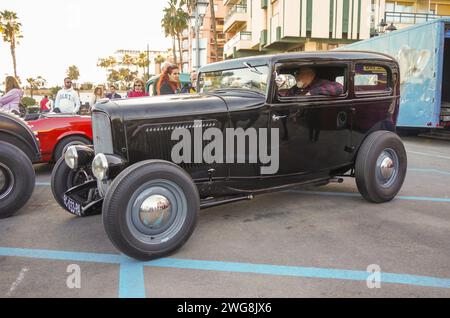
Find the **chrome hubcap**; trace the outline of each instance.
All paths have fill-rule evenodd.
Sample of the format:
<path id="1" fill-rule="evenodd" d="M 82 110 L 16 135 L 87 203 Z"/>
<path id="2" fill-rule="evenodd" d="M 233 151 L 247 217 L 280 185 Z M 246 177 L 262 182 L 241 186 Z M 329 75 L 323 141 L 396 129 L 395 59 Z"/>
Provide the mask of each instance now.
<path id="1" fill-rule="evenodd" d="M 377 160 L 376 172 L 376 176 L 378 184 L 383 187 L 390 187 L 395 181 L 398 174 L 399 162 L 398 157 L 395 151 L 389 148 L 384 150 L 380 155 Z"/>
<path id="2" fill-rule="evenodd" d="M 0 200 L 6 198 L 11 192 L 14 186 L 14 176 L 11 170 L 5 165 L 1 163 L 0 164 Z"/>
<path id="3" fill-rule="evenodd" d="M 132 194 L 127 207 L 126 217 L 128 228 L 134 238 L 146 244 L 154 245 L 157 244 L 163 244 L 179 233 L 185 222 L 187 215 L 187 200 L 183 190 L 176 183 L 163 179 L 159 179 L 149 181 L 143 184 Z"/>
<path id="4" fill-rule="evenodd" d="M 139 211 L 139 217 L 142 223 L 149 228 L 152 229 L 163 227 L 169 222 L 171 214 L 171 205 L 169 200 L 165 196 L 159 195 L 150 195 L 141 205 Z"/>
<path id="5" fill-rule="evenodd" d="M 381 174 L 384 179 L 388 179 L 393 175 L 394 171 L 394 163 L 392 159 L 387 157 L 383 159 L 383 160 L 380 167 L 381 171 Z"/>

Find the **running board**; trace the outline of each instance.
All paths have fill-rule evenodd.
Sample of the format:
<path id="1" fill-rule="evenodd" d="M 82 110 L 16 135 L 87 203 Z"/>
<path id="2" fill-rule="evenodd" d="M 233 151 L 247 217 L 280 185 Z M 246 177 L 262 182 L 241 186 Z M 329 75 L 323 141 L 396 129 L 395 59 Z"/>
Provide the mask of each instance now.
<path id="1" fill-rule="evenodd" d="M 230 203 L 247 200 L 251 200 L 255 197 L 252 195 L 247 195 L 243 196 L 239 195 L 241 196 L 228 197 L 216 199 L 208 199 L 201 202 L 200 207 L 202 209 L 213 207 Z"/>

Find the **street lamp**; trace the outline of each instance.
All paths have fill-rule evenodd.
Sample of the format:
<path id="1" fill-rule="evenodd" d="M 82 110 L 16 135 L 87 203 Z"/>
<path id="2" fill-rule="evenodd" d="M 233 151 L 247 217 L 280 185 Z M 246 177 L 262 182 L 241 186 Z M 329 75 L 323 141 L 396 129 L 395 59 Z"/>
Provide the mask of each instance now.
<path id="1" fill-rule="evenodd" d="M 196 63 L 195 70 L 198 71 L 200 67 L 201 63 L 200 62 L 200 28 L 203 24 L 203 20 L 209 5 L 209 0 L 197 0 L 195 5 L 195 9 L 194 15 L 190 16 L 190 24 L 193 26 L 195 34 L 196 40 Z"/>
<path id="2" fill-rule="evenodd" d="M 379 33 L 382 34 L 386 33 L 386 31 L 393 32 L 391 31 L 396 31 L 397 29 L 394 25 L 392 21 L 388 27 L 388 25 L 384 19 L 381 19 L 380 23 L 378 25 L 379 29 Z"/>
<path id="3" fill-rule="evenodd" d="M 395 31 L 398 29 L 393 25 L 395 24 L 392 23 L 389 25 L 390 26 L 385 29 L 390 32 Z"/>

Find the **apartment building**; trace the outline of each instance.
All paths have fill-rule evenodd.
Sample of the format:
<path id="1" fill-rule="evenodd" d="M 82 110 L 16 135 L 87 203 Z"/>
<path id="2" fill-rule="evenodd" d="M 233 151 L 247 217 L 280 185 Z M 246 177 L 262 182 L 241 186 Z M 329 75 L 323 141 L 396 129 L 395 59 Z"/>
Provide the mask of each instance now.
<path id="1" fill-rule="evenodd" d="M 380 30 L 380 24 L 382 21 L 389 25 L 393 24 L 398 29 L 404 28 L 414 24 L 429 21 L 429 20 L 444 17 L 450 17 L 450 0 L 403 0 L 399 1 L 381 0 L 371 0 L 371 25 L 372 33 Z"/>
<path id="2" fill-rule="evenodd" d="M 223 0 L 227 10 L 225 19 L 224 30 L 227 41 L 224 48 L 224 54 L 226 58 L 230 58 L 242 56 L 275 52 L 327 50 L 370 37 L 370 24 L 371 4 L 370 0 Z"/>
<path id="3" fill-rule="evenodd" d="M 223 60 L 225 40 L 224 25 L 224 20 L 226 12 L 226 8 L 223 0 L 214 0 L 215 24 L 217 35 L 217 50 L 216 52 L 214 43 L 215 39 L 214 35 L 210 8 L 208 7 L 205 17 L 203 19 L 203 24 L 200 30 L 200 66 Z M 191 27 L 190 30 L 186 30 L 183 40 L 183 53 L 185 64 L 183 68 L 184 71 L 196 69 L 196 43 L 195 34 Z"/>

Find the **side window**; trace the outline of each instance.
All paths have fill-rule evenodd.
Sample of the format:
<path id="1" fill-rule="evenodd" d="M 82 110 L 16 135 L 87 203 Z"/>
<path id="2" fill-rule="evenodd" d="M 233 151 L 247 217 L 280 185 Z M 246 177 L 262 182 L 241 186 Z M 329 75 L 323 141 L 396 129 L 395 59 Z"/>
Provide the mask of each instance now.
<path id="1" fill-rule="evenodd" d="M 276 82 L 278 97 L 291 99 L 294 98 L 309 98 L 312 96 L 337 97 L 345 95 L 347 91 L 347 66 L 310 65 L 283 64 L 277 67 L 277 73 Z"/>
<path id="2" fill-rule="evenodd" d="M 368 64 L 356 64 L 355 71 L 355 77 L 354 81 L 355 85 L 355 94 L 376 93 L 386 93 L 390 92 L 390 88 L 389 73 L 386 67 L 378 65 Z"/>

